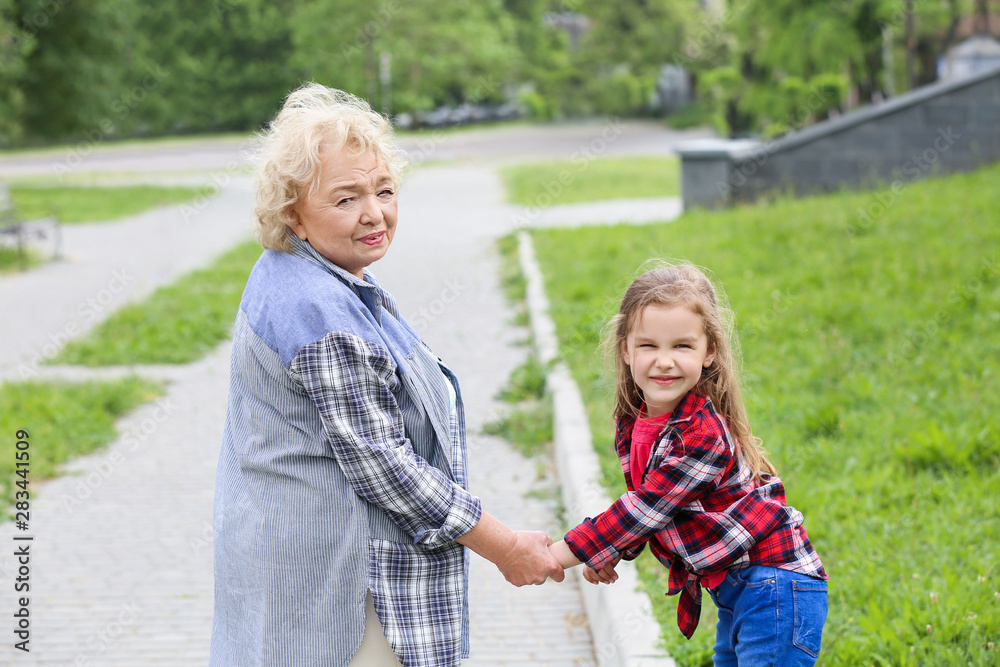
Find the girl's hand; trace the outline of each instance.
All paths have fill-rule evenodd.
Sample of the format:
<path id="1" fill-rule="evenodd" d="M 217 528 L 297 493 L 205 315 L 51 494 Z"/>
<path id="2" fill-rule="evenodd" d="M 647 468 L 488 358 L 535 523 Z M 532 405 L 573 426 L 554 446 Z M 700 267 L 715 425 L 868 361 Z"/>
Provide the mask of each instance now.
<path id="1" fill-rule="evenodd" d="M 615 568 L 622 558 L 620 556 L 613 561 L 604 566 L 601 570 L 596 571 L 586 566 L 583 570 L 583 575 L 586 581 L 596 585 L 600 583 L 610 584 L 615 582 L 618 578 Z"/>
<path id="2" fill-rule="evenodd" d="M 563 568 L 569 568 L 580 564 L 580 562 L 573 554 L 563 539 L 558 542 L 549 545 L 549 552 Z"/>

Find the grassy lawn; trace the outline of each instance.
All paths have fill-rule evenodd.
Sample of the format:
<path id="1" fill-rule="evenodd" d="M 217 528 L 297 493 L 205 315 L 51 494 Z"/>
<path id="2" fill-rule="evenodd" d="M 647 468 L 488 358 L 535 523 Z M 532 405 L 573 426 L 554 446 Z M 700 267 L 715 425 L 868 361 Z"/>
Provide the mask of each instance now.
<path id="1" fill-rule="evenodd" d="M 11 186 L 11 196 L 16 206 L 23 216 L 29 219 L 40 218 L 54 213 L 62 223 L 109 221 L 137 214 L 152 208 L 186 202 L 211 192 L 208 187 L 134 185 L 111 187 L 33 187 L 25 185 Z"/>
<path id="2" fill-rule="evenodd" d="M 3 435 L 3 455 L 0 459 L 0 501 L 6 511 L 15 500 L 15 493 L 27 487 L 29 503 L 36 495 L 34 483 L 56 475 L 59 465 L 74 457 L 92 452 L 118 437 L 114 425 L 117 419 L 137 406 L 162 394 L 160 385 L 136 378 L 117 381 L 64 384 L 33 382 L 0 385 L 0 431 Z M 28 433 L 28 463 L 27 484 L 23 484 L 23 477 L 16 476 L 15 447 L 21 430 Z M 14 484 L 21 480 L 21 488 Z"/>
<path id="3" fill-rule="evenodd" d="M 535 456 L 548 452 L 553 439 L 553 408 L 551 399 L 545 393 L 546 376 L 544 367 L 534 356 L 530 357 L 513 371 L 506 384 L 495 397 L 509 404 L 509 408 L 500 417 L 483 425 L 483 433 L 500 436 L 509 442 L 523 455 L 528 457 Z"/>
<path id="4" fill-rule="evenodd" d="M 196 360 L 229 336 L 243 290 L 253 264 L 262 252 L 256 242 L 250 241 L 237 247 L 221 257 L 209 267 L 193 272 L 158 290 L 143 302 L 125 306 L 113 314 L 86 338 L 70 342 L 51 363 L 93 366 L 135 364 L 184 363 Z"/>
<path id="5" fill-rule="evenodd" d="M 745 391 L 755 433 L 762 438 L 787 486 L 789 503 L 803 511 L 809 533 L 830 575 L 830 614 L 824 636 L 823 665 L 996 665 L 1000 639 L 1000 338 L 1000 229 L 995 220 L 1000 203 L 1000 167 L 910 185 L 887 206 L 874 206 L 876 193 L 851 193 L 742 208 L 726 212 L 693 212 L 672 223 L 638 228 L 629 226 L 535 231 L 536 251 L 543 268 L 562 351 L 583 391 L 606 478 L 616 495 L 625 489 L 612 451 L 610 387 L 596 353 L 600 328 L 615 310 L 617 299 L 643 261 L 651 257 L 684 259 L 709 268 L 724 286 L 737 317 L 745 360 Z M 664 598 L 666 571 L 644 554 L 640 569 L 669 649 L 681 665 L 710 665 L 715 612 L 707 595 L 701 625 L 692 642 L 685 641 L 675 626 L 675 599 Z M 859 209 L 878 213 L 870 222 L 858 224 Z"/>
<path id="6" fill-rule="evenodd" d="M 36 266 L 43 261 L 39 252 L 30 246 L 26 248 L 25 258 L 22 264 L 22 258 L 15 245 L 11 247 L 0 246 L 0 274 L 18 271 Z"/>
<path id="7" fill-rule="evenodd" d="M 243 132 L 228 133 L 124 139 L 120 140 L 105 140 L 91 146 L 90 151 L 94 154 L 114 153 L 135 148 L 156 148 L 164 146 L 174 147 L 189 144 L 197 145 L 206 143 L 219 144 L 233 144 L 238 145 L 252 140 L 254 135 Z M 76 152 L 80 150 L 80 143 L 60 144 L 0 151 L 0 161 L 8 158 L 13 159 L 66 154 L 70 151 Z"/>
<path id="8" fill-rule="evenodd" d="M 580 158 L 566 161 L 527 164 L 507 167 L 500 171 L 511 203 L 537 207 L 622 198 L 665 197 L 678 196 L 680 189 L 679 162 L 676 157 L 627 157 L 623 158 L 604 158 L 589 160 Z"/>

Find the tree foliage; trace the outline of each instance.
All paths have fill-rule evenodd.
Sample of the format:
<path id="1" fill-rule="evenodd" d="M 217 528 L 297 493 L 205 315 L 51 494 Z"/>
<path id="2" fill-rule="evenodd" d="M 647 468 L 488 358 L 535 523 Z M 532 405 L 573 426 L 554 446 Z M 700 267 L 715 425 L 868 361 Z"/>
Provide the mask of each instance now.
<path id="1" fill-rule="evenodd" d="M 907 21 L 905 0 L 617 0 L 378 0 L 372 4 L 341 0 L 61 0 L 0 0 L 0 147 L 60 141 L 95 141 L 132 136 L 253 130 L 272 117 L 285 95 L 304 81 L 314 80 L 361 95 L 385 112 L 423 112 L 445 105 L 518 101 L 539 119 L 592 114 L 637 115 L 655 112 L 650 104 L 663 64 L 682 65 L 687 71 L 721 132 L 777 134 L 823 118 L 837 108 L 906 89 L 907 58 L 918 84 L 935 80 L 938 55 L 955 42 L 960 19 L 973 13 L 973 0 L 913 1 L 913 20 Z M 587 26 L 580 34 L 566 26 Z"/>
<path id="2" fill-rule="evenodd" d="M 80 130 L 96 128 L 108 113 L 111 102 L 125 68 L 121 56 L 126 27 L 118 0 L 23 0 L 18 4 L 21 11 L 19 29 L 34 40 L 34 47 L 28 53 L 18 82 L 24 101 L 22 120 L 26 133 L 34 134 L 39 127 L 48 137 L 65 138 Z"/>
<path id="3" fill-rule="evenodd" d="M 833 110 L 906 90 L 905 65 L 909 49 L 916 73 L 915 86 L 936 80 L 936 60 L 953 42 L 958 18 L 973 11 L 971 0 L 944 0 L 934 3 L 912 1 L 913 12 L 909 22 L 905 0 L 731 0 L 706 48 L 698 48 L 698 57 L 688 58 L 694 72 L 709 81 L 699 87 L 713 107 L 715 124 L 721 131 L 734 134 L 762 132 L 766 135 L 778 134 L 826 117 Z M 744 81 L 741 86 L 729 85 L 728 92 L 720 88 L 719 82 L 730 78 L 734 69 Z M 907 24 L 914 26 L 912 40 L 907 40 Z"/>
<path id="4" fill-rule="evenodd" d="M 428 110 L 439 105 L 501 100 L 503 86 L 518 66 L 521 56 L 512 17 L 498 0 L 479 2 L 443 2 L 439 0 L 387 0 L 375 5 L 366 5 L 346 0 L 327 1 L 314 0 L 299 4 L 291 23 L 295 52 L 294 62 L 305 78 L 365 95 L 376 107 L 398 111 Z"/>
<path id="5" fill-rule="evenodd" d="M 293 52 L 287 15 L 292 3 L 261 0 L 173 0 L 146 6 L 136 22 L 142 60 L 134 62 L 130 75 L 133 88 L 155 85 L 137 115 L 136 130 L 143 133 L 170 133 L 243 130 L 250 129 L 272 115 L 295 81 L 295 76 L 287 63 Z M 151 82 L 148 77 L 151 70 L 159 73 L 159 83 Z"/>
<path id="6" fill-rule="evenodd" d="M 13 0 L 0 0 L 0 147 L 5 147 L 19 142 L 23 133 L 23 117 L 24 95 L 19 83 L 25 73 L 27 56 L 34 46 L 34 37 L 21 29 L 15 10 Z"/>

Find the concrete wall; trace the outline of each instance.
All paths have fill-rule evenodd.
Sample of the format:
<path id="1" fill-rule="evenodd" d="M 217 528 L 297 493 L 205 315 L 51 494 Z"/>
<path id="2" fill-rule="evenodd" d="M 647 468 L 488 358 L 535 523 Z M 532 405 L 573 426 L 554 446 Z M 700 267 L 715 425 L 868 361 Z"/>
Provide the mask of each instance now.
<path id="1" fill-rule="evenodd" d="M 682 160 L 682 193 L 685 208 L 696 206 L 715 208 L 742 201 L 752 201 L 768 193 L 806 194 L 852 188 L 878 187 L 898 182 L 905 184 L 930 175 L 969 170 L 1000 160 L 1000 68 L 965 78 L 929 85 L 883 102 L 817 124 L 767 143 L 734 142 L 694 143 L 677 148 Z"/>

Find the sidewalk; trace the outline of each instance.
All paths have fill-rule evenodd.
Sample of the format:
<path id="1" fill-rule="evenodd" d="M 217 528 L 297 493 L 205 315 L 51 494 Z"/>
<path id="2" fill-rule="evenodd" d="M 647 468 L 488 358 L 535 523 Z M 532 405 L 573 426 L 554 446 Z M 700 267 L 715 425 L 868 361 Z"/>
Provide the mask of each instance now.
<path id="1" fill-rule="evenodd" d="M 195 665 L 207 662 L 212 608 L 211 514 L 215 464 L 224 416 L 228 374 L 227 344 L 196 363 L 152 374 L 173 376 L 164 399 L 138 409 L 119 424 L 123 436 L 104 451 L 72 462 L 63 477 L 33 486 L 30 535 L 31 654 L 0 648 L 0 665 Z M 491 398 L 529 351 L 522 343 L 528 334 L 509 325 L 511 314 L 500 292 L 493 239 L 512 229 L 514 210 L 501 204 L 500 183 L 490 168 L 427 168 L 411 176 L 401 197 L 400 225 L 389 256 L 372 267 L 384 286 L 398 298 L 403 312 L 460 377 L 469 415 L 471 485 L 486 509 L 514 528 L 540 529 L 556 535 L 556 483 L 548 467 L 520 456 L 501 440 L 476 434 L 500 407 Z M 116 225 L 74 228 L 65 240 L 70 262 L 43 267 L 38 273 L 0 278 L 0 299 L 6 313 L 0 364 L 5 379 L 19 379 L 23 367 L 81 318 L 80 306 L 112 290 L 109 281 L 116 271 L 131 277 L 128 289 L 113 294 L 108 311 L 204 263 L 245 237 L 250 191 L 238 181 L 211 202 L 189 227 L 173 208 Z M 514 665 L 585 666 L 596 664 L 576 581 L 517 589 L 507 585 L 493 566 L 474 556 L 471 589 L 473 667 Z M 0 615 L 13 626 L 13 580 L 18 571 L 11 547 L 0 552 Z M 0 525 L 0 541 L 12 546 L 15 529 L 11 523 Z M 37 452 L 45 443 L 31 442 Z"/>
<path id="2" fill-rule="evenodd" d="M 64 259 L 45 264 L 29 272 L 0 276 L 0 303 L 3 309 L 0 328 L 0 380 L 32 380 L 42 361 L 52 358 L 68 339 L 80 336 L 125 303 L 143 299 L 160 286 L 206 264 L 241 241 L 250 238 L 250 208 L 252 204 L 252 182 L 248 176 L 233 177 L 228 187 L 213 196 L 200 199 L 188 205 L 160 208 L 121 222 L 62 226 Z"/>
<path id="3" fill-rule="evenodd" d="M 398 299 L 403 314 L 459 377 L 466 406 L 472 491 L 482 498 L 483 508 L 514 528 L 544 530 L 554 537 L 561 536 L 555 517 L 558 486 L 551 465 L 525 459 L 500 439 L 477 435 L 483 424 L 496 416 L 498 405 L 492 398 L 528 354 L 527 329 L 514 329 L 509 323 L 513 315 L 501 292 L 495 240 L 513 229 L 513 211 L 503 203 L 502 185 L 492 169 L 484 167 L 439 167 L 420 170 L 408 179 L 400 196 L 399 228 L 387 257 L 371 267 L 381 283 Z M 474 556 L 470 592 L 472 623 L 471 667 L 534 666 L 563 667 L 593 665 L 592 643 L 575 578 L 570 576 L 562 585 L 550 582 L 540 587 L 514 588 L 507 584 L 494 566 Z"/>

